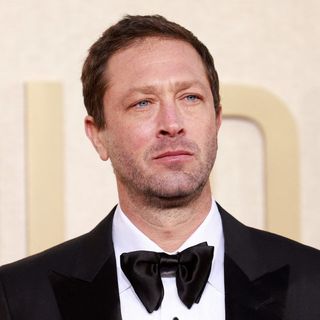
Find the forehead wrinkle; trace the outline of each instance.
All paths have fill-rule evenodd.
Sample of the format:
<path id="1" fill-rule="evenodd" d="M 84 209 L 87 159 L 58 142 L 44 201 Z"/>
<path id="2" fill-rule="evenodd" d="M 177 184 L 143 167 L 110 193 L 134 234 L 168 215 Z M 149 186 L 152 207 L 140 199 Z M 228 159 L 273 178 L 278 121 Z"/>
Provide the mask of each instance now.
<path id="1" fill-rule="evenodd" d="M 205 89 L 205 85 L 200 81 L 196 80 L 192 80 L 190 81 L 178 81 L 175 83 L 174 84 L 175 88 L 182 90 L 184 89 L 188 89 L 192 87 L 199 87 L 203 89 Z"/>
<path id="2" fill-rule="evenodd" d="M 205 90 L 205 86 L 199 81 L 195 81 L 191 80 L 193 81 L 177 81 L 169 82 L 169 89 L 170 91 L 183 90 L 188 89 L 192 87 L 200 87 L 200 88 Z M 135 86 L 128 89 L 127 94 L 129 95 L 136 92 L 146 94 L 156 93 L 162 90 L 160 89 L 166 85 L 160 84 L 159 85 L 155 84 L 153 85 L 149 85 Z"/>

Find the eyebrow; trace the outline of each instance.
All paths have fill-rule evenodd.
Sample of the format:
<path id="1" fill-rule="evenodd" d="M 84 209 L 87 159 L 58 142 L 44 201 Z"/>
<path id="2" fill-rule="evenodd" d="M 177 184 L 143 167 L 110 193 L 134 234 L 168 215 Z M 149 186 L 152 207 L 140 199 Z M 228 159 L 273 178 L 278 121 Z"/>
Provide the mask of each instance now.
<path id="1" fill-rule="evenodd" d="M 178 81 L 171 84 L 170 87 L 181 90 L 187 89 L 193 86 L 195 86 L 199 87 L 204 90 L 205 90 L 205 88 L 203 84 L 199 81 Z M 156 85 L 146 85 L 144 86 L 140 86 L 132 87 L 128 90 L 127 95 L 129 95 L 133 93 L 138 92 L 146 94 L 154 93 L 152 92 L 158 91 L 158 86 Z"/>

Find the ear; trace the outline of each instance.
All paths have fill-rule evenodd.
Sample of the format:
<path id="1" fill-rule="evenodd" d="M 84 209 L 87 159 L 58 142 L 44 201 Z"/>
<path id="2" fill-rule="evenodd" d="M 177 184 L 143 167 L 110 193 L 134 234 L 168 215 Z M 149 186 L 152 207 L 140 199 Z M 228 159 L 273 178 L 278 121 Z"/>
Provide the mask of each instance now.
<path id="1" fill-rule="evenodd" d="M 216 125 L 217 131 L 219 130 L 222 122 L 222 109 L 221 104 L 216 110 Z"/>
<path id="2" fill-rule="evenodd" d="M 105 130 L 103 129 L 99 129 L 96 124 L 92 116 L 86 116 L 84 120 L 85 130 L 87 136 L 96 150 L 102 160 L 105 161 L 109 159 L 106 143 Z"/>

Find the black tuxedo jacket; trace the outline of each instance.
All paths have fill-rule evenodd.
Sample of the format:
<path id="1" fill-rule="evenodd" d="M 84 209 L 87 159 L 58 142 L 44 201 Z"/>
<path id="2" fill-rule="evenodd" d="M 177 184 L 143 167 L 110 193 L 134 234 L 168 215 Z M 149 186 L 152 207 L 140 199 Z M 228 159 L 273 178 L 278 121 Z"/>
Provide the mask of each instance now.
<path id="1" fill-rule="evenodd" d="M 6 320 L 121 320 L 121 315 L 117 281 L 115 259 L 112 241 L 112 228 L 113 210 L 96 228 L 89 233 L 38 254 L 0 268 L 0 320 Z M 226 320 L 320 320 L 320 256 L 319 251 L 279 236 L 244 226 L 219 207 L 222 219 L 225 241 L 225 286 Z"/>

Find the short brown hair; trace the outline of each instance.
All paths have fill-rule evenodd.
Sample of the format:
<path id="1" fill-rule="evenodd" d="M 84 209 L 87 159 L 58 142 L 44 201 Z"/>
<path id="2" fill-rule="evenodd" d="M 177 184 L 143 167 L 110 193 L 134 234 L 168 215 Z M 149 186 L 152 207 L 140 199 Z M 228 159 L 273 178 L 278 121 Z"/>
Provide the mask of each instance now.
<path id="1" fill-rule="evenodd" d="M 99 129 L 103 128 L 105 124 L 103 105 L 103 97 L 107 87 L 106 70 L 107 64 L 111 56 L 121 49 L 126 48 L 134 43 L 138 39 L 155 36 L 160 37 L 171 38 L 184 41 L 190 44 L 199 54 L 205 67 L 213 96 L 214 104 L 216 111 L 220 106 L 219 81 L 217 72 L 216 72 L 213 59 L 207 47 L 201 42 L 187 29 L 158 15 L 133 16 L 127 15 L 117 23 L 106 30 L 102 35 L 91 47 L 88 55 L 83 66 L 81 79 L 83 86 L 83 91 L 84 103 L 88 113 L 93 117 L 96 124 Z"/>

